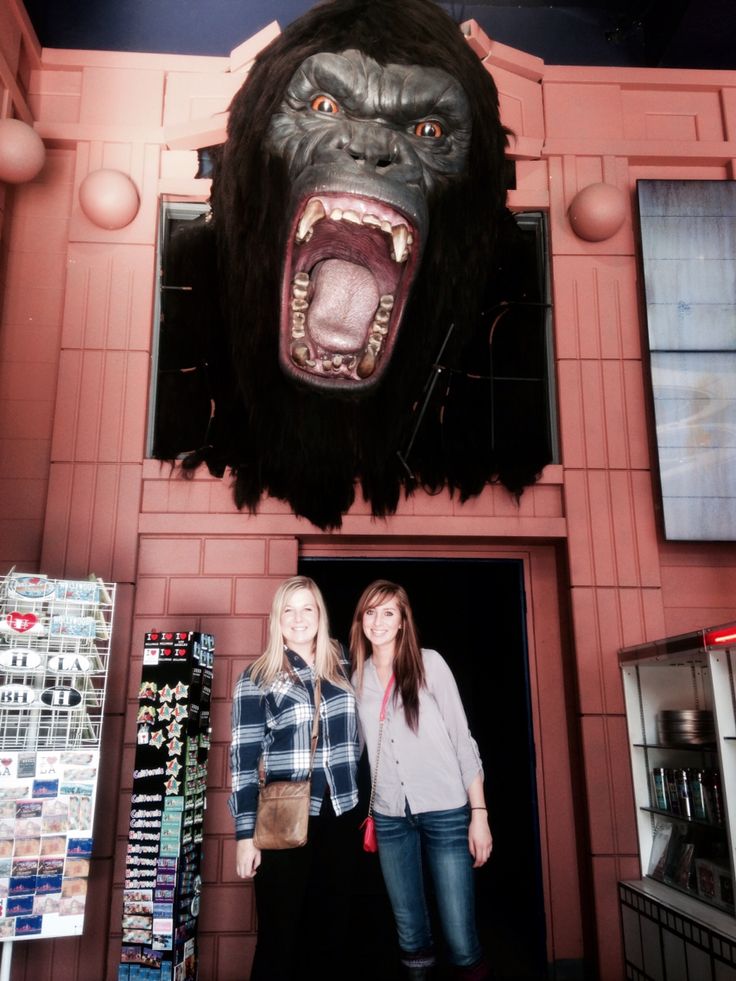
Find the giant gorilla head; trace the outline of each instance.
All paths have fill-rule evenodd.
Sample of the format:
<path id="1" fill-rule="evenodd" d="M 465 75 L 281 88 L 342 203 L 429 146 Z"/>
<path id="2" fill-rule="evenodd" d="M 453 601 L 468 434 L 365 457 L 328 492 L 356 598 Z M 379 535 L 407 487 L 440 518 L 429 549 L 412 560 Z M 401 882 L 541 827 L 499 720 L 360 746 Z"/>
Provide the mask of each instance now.
<path id="1" fill-rule="evenodd" d="M 171 267 L 192 286 L 190 300 L 166 320 L 171 351 L 193 353 L 206 370 L 213 411 L 204 444 L 184 459 L 185 470 L 204 462 L 216 476 L 232 471 L 237 505 L 255 511 L 264 493 L 282 499 L 321 528 L 337 527 L 354 499 L 356 482 L 376 516 L 395 511 L 402 490 L 450 488 L 465 499 L 496 478 L 518 495 L 549 458 L 546 440 L 523 443 L 524 424 L 499 439 L 497 420 L 487 425 L 491 403 L 471 391 L 467 379 L 488 376 L 489 309 L 508 300 L 509 269 L 499 276 L 498 243 L 507 259 L 515 255 L 516 227 L 505 209 L 505 131 L 500 122 L 496 87 L 455 24 L 432 0 L 329 0 L 293 23 L 259 56 L 230 107 L 227 141 L 215 154 L 210 219 L 187 231 L 172 248 Z M 174 404 L 156 454 L 171 457 L 177 412 Z"/>

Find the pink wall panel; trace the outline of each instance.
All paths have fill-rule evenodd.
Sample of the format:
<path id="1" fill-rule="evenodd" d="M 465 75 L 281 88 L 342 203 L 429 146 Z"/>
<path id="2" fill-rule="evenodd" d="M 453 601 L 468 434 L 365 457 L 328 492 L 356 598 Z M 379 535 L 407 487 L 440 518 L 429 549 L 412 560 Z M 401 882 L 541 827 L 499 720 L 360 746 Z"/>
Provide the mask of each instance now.
<path id="1" fill-rule="evenodd" d="M 202 627 L 216 636 L 218 654 L 227 659 L 221 662 L 221 669 L 214 683 L 214 697 L 222 697 L 229 701 L 237 678 L 251 660 L 260 655 L 266 644 L 266 626 L 264 617 L 254 617 L 212 616 L 201 617 Z M 287 574 L 295 574 L 293 569 Z"/>
<path id="2" fill-rule="evenodd" d="M 13 250 L 9 253 L 7 265 L 7 280 L 14 284 L 22 283 L 29 287 L 36 285 L 50 290 L 55 288 L 58 292 L 59 284 L 63 283 L 66 270 L 66 254 L 62 247 L 57 251 L 38 251 L 39 242 L 36 251 L 24 250 Z"/>
<path id="3" fill-rule="evenodd" d="M 189 577 L 187 578 L 172 578 L 169 587 L 168 605 L 169 613 L 186 615 L 207 613 L 212 614 L 224 614 L 232 611 L 232 584 L 229 578 L 211 578 Z"/>
<path id="4" fill-rule="evenodd" d="M 298 542 L 292 538 L 272 538 L 268 543 L 268 560 L 267 571 L 272 575 L 288 576 L 292 574 L 297 567 L 298 553 Z"/>
<path id="5" fill-rule="evenodd" d="M 13 220 L 8 232 L 7 241 L 11 250 L 26 251 L 38 253 L 48 250 L 66 256 L 69 221 L 67 215 L 55 216 L 45 216 L 31 213 L 21 208 L 15 207 L 13 211 Z M 47 152 L 47 162 L 42 172 L 45 176 L 49 169 L 49 157 L 54 155 Z M 71 207 L 71 186 L 69 192 L 69 207 Z"/>
<path id="6" fill-rule="evenodd" d="M 56 460 L 113 462 L 140 462 L 144 450 L 146 431 L 146 406 L 149 376 L 149 356 L 144 352 L 130 352 L 68 349 L 62 352 L 59 367 L 59 388 L 51 456 Z"/>
<path id="7" fill-rule="evenodd" d="M 45 477 L 34 479 L 10 477 L 12 478 L 0 478 L 0 502 L 2 502 L 2 511 L 4 520 L 32 521 L 44 510 L 47 487 L 47 482 Z"/>
<path id="8" fill-rule="evenodd" d="M 401 535 L 424 536 L 432 527 L 427 518 L 452 518 L 452 534 L 462 539 L 473 536 L 557 539 L 564 535 L 566 526 L 562 515 L 561 482 L 562 470 L 559 466 L 546 467 L 538 485 L 525 491 L 518 505 L 503 487 L 487 487 L 479 497 L 463 504 L 446 493 L 429 496 L 418 494 L 400 502 L 395 518 L 375 519 L 362 499 L 357 500 L 335 537 L 360 535 L 369 537 Z M 266 498 L 260 504 L 257 518 L 237 511 L 234 505 L 229 479 L 217 479 L 200 472 L 191 479 L 183 479 L 180 472 L 156 461 L 143 461 L 144 487 L 140 531 L 145 534 L 196 534 L 202 531 L 204 521 L 208 532 L 227 535 L 242 534 L 320 536 L 321 532 L 304 519 L 294 517 L 283 502 Z"/>
<path id="9" fill-rule="evenodd" d="M 590 185 L 603 182 L 618 188 L 630 198 L 631 191 L 626 161 L 608 153 L 603 145 L 597 154 L 581 154 L 578 147 L 576 152 L 563 150 L 558 157 L 552 153 L 549 159 L 550 177 L 550 227 L 556 255 L 575 255 L 597 260 L 590 264 L 594 271 L 600 271 L 606 279 L 622 279 L 616 272 L 618 265 L 615 256 L 631 255 L 634 251 L 633 227 L 631 221 L 625 221 L 617 232 L 601 241 L 582 240 L 574 232 L 568 218 L 568 211 L 578 192 Z M 584 270 L 587 266 L 581 263 L 580 270 Z M 606 271 L 610 267 L 613 273 Z"/>
<path id="10" fill-rule="evenodd" d="M 108 125 L 111 121 L 120 126 L 157 126 L 161 124 L 161 108 L 163 104 L 165 73 L 160 70 L 127 69 L 86 66 L 83 70 L 80 111 L 80 123 Z"/>
<path id="11" fill-rule="evenodd" d="M 72 155 L 65 151 L 49 151 L 44 169 L 33 182 L 14 188 L 7 198 L 13 219 L 4 230 L 3 255 L 8 288 L 4 292 L 0 333 L 0 443 L 3 453 L 5 479 L 0 489 L 0 568 L 38 569 L 48 478 L 50 437 L 53 425 L 64 283 L 66 239 L 71 201 Z"/>
<path id="12" fill-rule="evenodd" d="M 84 578 L 91 572 L 108 581 L 133 582 L 135 577 L 136 547 L 135 531 L 140 499 L 140 466 L 54 463 L 51 467 L 41 567 L 49 575 L 70 578 Z"/>
<path id="13" fill-rule="evenodd" d="M 135 589 L 131 584 L 119 582 L 116 589 L 114 619 L 105 706 L 106 719 L 119 716 L 124 719 L 127 709 L 127 690 L 129 681 L 132 620 Z"/>
<path id="14" fill-rule="evenodd" d="M 505 69 L 491 64 L 489 68 L 499 91 L 499 104 L 502 122 L 512 131 L 514 137 L 526 137 L 541 140 L 544 135 L 544 119 L 542 99 L 542 90 L 537 80 L 528 79 L 511 70 Z"/>
<path id="15" fill-rule="evenodd" d="M 245 544 L 242 539 L 232 538 L 210 539 L 205 542 L 202 570 L 204 574 L 264 574 L 266 570 L 266 539 L 251 539 Z"/>
<path id="16" fill-rule="evenodd" d="M 146 140 L 147 135 L 138 129 L 130 134 L 127 141 L 115 142 L 115 122 L 111 121 L 107 132 L 88 142 L 80 143 L 77 149 L 74 191 L 75 195 L 70 227 L 70 240 L 76 242 L 105 242 L 117 245 L 125 243 L 151 245 L 155 242 L 158 212 L 158 181 L 160 146 Z M 107 230 L 93 224 L 83 213 L 77 199 L 80 184 L 91 171 L 108 168 L 121 171 L 129 177 L 135 186 L 140 199 L 140 208 L 135 218 L 122 229 Z"/>
<path id="17" fill-rule="evenodd" d="M 621 95 L 624 124 L 623 134 L 626 139 L 640 140 L 715 141 L 725 140 L 720 92 L 714 88 L 709 91 L 689 91 L 684 87 L 673 99 L 673 92 L 668 90 L 649 90 L 643 86 L 622 89 Z"/>
<path id="18" fill-rule="evenodd" d="M 52 119 L 57 122 L 70 123 L 77 123 L 79 118 L 83 75 L 81 71 L 56 71 L 47 69 L 34 71 L 31 75 L 28 97 L 35 119 Z"/>
<path id="19" fill-rule="evenodd" d="M 571 582 L 575 585 L 615 586 L 658 585 L 657 543 L 649 478 L 634 471 L 591 470 L 567 470 L 565 492 L 569 531 Z"/>
<path id="20" fill-rule="evenodd" d="M 37 571 L 42 539 L 42 520 L 36 517 L 32 519 L 4 518 L 0 516 L 0 566 L 6 571 L 14 567 L 19 571 Z"/>
<path id="21" fill-rule="evenodd" d="M 581 724 L 583 735 L 591 847 L 593 855 L 636 855 L 638 848 L 635 830 L 633 793 L 630 779 L 628 743 L 624 718 L 583 717 Z"/>
<path id="22" fill-rule="evenodd" d="M 120 350 L 150 350 L 152 328 L 153 290 L 156 274 L 154 248 L 150 245 L 107 245 L 74 243 L 69 248 L 64 313 L 63 342 L 65 347 L 110 348 Z"/>
<path id="23" fill-rule="evenodd" d="M 607 256 L 582 258 L 566 255 L 556 255 L 553 260 L 553 291 L 556 353 L 560 359 L 577 358 L 596 358 L 641 359 L 641 348 L 637 286 L 637 267 L 633 256 Z"/>
<path id="24" fill-rule="evenodd" d="M 188 72 L 169 72 L 167 76 L 164 109 L 162 122 L 165 127 L 175 126 L 182 123 L 202 119 L 217 113 L 226 111 L 233 96 L 244 83 L 245 73 L 232 73 L 223 71 L 221 74 Z"/>
<path id="25" fill-rule="evenodd" d="M 566 720 L 565 687 L 569 680 L 559 631 L 548 627 L 556 618 L 554 610 L 558 597 L 556 555 L 552 549 L 541 549 L 526 556 L 527 589 L 529 616 L 530 676 L 536 758 L 538 803 L 544 854 L 555 857 L 554 865 L 544 862 L 546 906 L 550 923 L 548 934 L 549 959 L 577 958 L 583 948 L 581 908 L 578 897 L 579 891 L 578 836 L 583 833 L 574 805 L 580 794 L 580 777 L 571 761 L 575 753 L 577 732 Z"/>
<path id="26" fill-rule="evenodd" d="M 214 954 L 213 973 L 209 976 L 218 978 L 218 981 L 240 981 L 245 976 L 249 975 L 255 949 L 255 936 L 244 941 L 239 937 L 225 936 L 218 937 Z M 241 899 L 236 896 L 236 902 L 241 903 Z"/>
<path id="27" fill-rule="evenodd" d="M 5 4 L 0 6 L 0 53 L 7 63 L 8 70 L 11 76 L 15 76 L 19 69 L 21 45 L 20 32 L 11 8 Z"/>
<path id="28" fill-rule="evenodd" d="M 590 139 L 602 140 L 619 139 L 624 135 L 624 116 L 621 101 L 621 93 L 619 84 L 590 84 L 583 82 L 548 81 L 546 72 L 543 90 L 546 138 L 567 138 L 571 132 L 571 110 L 575 117 L 575 133 L 581 140 Z"/>
<path id="29" fill-rule="evenodd" d="M 44 392 L 45 399 L 40 397 L 20 399 L 0 398 L 0 437 L 7 439 L 14 438 L 47 442 L 54 417 L 54 402 L 51 393 Z"/>
<path id="30" fill-rule="evenodd" d="M 240 614 L 261 614 L 265 615 L 269 612 L 273 597 L 278 586 L 280 578 L 272 579 L 238 579 L 236 583 L 235 602 L 235 611 Z"/>
<path id="31" fill-rule="evenodd" d="M 622 713 L 624 709 L 617 655 L 618 649 L 624 645 L 626 636 L 636 635 L 643 640 L 648 625 L 645 608 L 647 591 L 606 588 L 595 589 L 578 587 L 572 590 L 571 598 L 574 621 L 573 627 L 577 660 L 577 672 L 580 712 L 586 715 Z"/>
<path id="32" fill-rule="evenodd" d="M 709 606 L 720 607 L 735 606 L 734 599 L 736 595 L 736 555 L 732 566 L 701 567 L 695 576 L 691 567 L 668 566 L 662 569 L 663 590 L 667 599 L 676 600 L 676 605 L 696 607 L 703 609 Z"/>
<path id="33" fill-rule="evenodd" d="M 619 928 L 620 918 L 617 891 L 614 884 L 623 879 L 639 877 L 639 862 L 631 856 L 616 857 L 612 856 L 601 856 L 593 858 L 592 867 L 595 918 L 597 938 L 599 971 L 596 981 L 620 981 L 625 976 Z"/>
<path id="34" fill-rule="evenodd" d="M 48 475 L 50 446 L 50 439 L 32 439 L 18 437 L 16 433 L 11 431 L 9 437 L 0 437 L 0 457 L 7 472 L 12 474 L 19 478 L 46 480 Z"/>

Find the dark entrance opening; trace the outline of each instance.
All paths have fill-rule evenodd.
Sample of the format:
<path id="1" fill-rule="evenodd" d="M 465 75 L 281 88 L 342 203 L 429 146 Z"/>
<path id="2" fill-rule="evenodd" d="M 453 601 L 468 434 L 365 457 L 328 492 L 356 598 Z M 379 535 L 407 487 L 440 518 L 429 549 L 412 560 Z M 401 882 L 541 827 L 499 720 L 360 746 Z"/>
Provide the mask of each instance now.
<path id="1" fill-rule="evenodd" d="M 346 643 L 354 607 L 364 587 L 379 577 L 399 582 L 407 589 L 417 621 L 422 646 L 439 650 L 453 670 L 484 765 L 486 793 L 495 848 L 490 862 L 477 873 L 477 906 L 481 937 L 497 977 L 506 981 L 547 978 L 544 911 L 526 634 L 523 570 L 521 561 L 512 559 L 346 559 L 304 558 L 298 571 L 313 578 L 323 591 L 331 619 L 331 634 Z M 360 853 L 357 865 L 355 913 L 355 978 L 396 978 L 394 928 L 376 856 Z M 361 766 L 361 807 L 366 810 L 370 784 L 366 765 Z"/>

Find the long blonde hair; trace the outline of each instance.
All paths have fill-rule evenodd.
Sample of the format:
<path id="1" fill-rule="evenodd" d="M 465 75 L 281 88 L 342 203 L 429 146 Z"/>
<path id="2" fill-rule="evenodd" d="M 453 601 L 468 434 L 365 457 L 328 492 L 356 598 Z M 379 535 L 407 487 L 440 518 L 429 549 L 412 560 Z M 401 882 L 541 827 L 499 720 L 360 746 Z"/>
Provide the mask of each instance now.
<path id="1" fill-rule="evenodd" d="M 279 586 L 273 599 L 269 621 L 268 642 L 264 652 L 251 666 L 251 677 L 255 684 L 267 689 L 285 673 L 293 673 L 285 653 L 285 647 L 280 624 L 281 617 L 292 596 L 301 589 L 309 590 L 312 594 L 318 613 L 318 628 L 314 643 L 315 669 L 317 677 L 349 690 L 350 686 L 343 667 L 338 643 L 329 637 L 329 623 L 327 611 L 321 592 L 313 580 L 304 576 L 296 576 L 283 581 Z"/>
<path id="2" fill-rule="evenodd" d="M 387 580 L 377 580 L 366 587 L 357 604 L 350 631 L 350 648 L 356 691 L 361 692 L 365 662 L 372 653 L 372 646 L 366 637 L 363 627 L 363 617 L 366 611 L 394 599 L 398 605 L 401 617 L 401 631 L 397 639 L 393 668 L 396 683 L 393 695 L 394 700 L 401 694 L 406 722 L 413 732 L 417 730 L 419 718 L 419 692 L 425 683 L 424 665 L 413 614 L 407 593 L 403 587 Z"/>

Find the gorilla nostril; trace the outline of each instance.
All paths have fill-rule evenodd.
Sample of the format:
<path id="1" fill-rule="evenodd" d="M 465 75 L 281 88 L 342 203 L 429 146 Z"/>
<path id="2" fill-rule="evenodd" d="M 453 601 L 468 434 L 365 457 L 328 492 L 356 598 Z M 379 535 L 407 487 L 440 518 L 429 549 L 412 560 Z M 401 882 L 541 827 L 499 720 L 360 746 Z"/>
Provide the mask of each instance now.
<path id="1" fill-rule="evenodd" d="M 391 166 L 392 162 L 392 158 L 381 158 L 376 161 L 376 168 L 385 168 Z"/>

